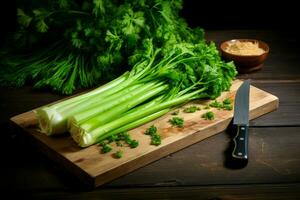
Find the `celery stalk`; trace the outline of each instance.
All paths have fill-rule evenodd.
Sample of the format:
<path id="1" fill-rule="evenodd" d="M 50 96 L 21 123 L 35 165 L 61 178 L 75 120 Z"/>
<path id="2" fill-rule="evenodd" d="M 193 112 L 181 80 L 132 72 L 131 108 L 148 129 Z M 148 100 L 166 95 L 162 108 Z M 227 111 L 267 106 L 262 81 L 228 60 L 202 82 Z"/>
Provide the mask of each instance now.
<path id="1" fill-rule="evenodd" d="M 162 116 L 167 113 L 171 109 L 166 109 L 159 111 L 150 115 L 140 119 L 132 122 L 123 126 L 108 133 L 107 135 L 112 135 L 127 131 L 132 129 L 149 122 L 157 118 Z"/>
<path id="2" fill-rule="evenodd" d="M 96 143 L 100 141 L 109 136 L 110 136 L 110 132 L 121 127 L 125 125 L 133 122 L 162 110 L 184 103 L 192 99 L 204 90 L 204 88 L 199 90 L 186 94 L 180 97 L 163 102 L 146 109 L 142 110 L 138 110 L 122 117 L 116 119 L 112 121 L 99 126 L 91 131 L 88 131 L 80 126 L 73 124 L 70 129 L 71 135 L 76 142 L 82 147 L 86 147 Z"/>
<path id="3" fill-rule="evenodd" d="M 105 92 L 117 87 L 123 83 L 126 80 L 128 73 L 126 73 L 114 80 L 87 93 L 74 97 L 58 103 L 52 105 L 39 108 L 34 111 L 38 120 L 39 127 L 41 132 L 47 135 L 61 134 L 67 131 L 67 121 L 69 117 L 81 111 L 80 109 L 76 109 L 77 106 L 84 101 L 88 102 L 89 98 L 97 98 L 98 101 L 105 97 Z"/>

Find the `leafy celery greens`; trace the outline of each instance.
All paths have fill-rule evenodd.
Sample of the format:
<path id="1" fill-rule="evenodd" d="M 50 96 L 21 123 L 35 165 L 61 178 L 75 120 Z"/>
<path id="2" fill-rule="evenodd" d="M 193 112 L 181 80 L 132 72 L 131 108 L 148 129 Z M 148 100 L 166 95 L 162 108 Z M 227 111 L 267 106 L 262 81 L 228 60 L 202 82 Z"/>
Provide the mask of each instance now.
<path id="1" fill-rule="evenodd" d="M 137 60 L 138 56 L 130 61 L 128 59 L 136 50 L 142 48 L 143 39 L 152 38 L 154 47 L 160 48 L 170 46 L 179 42 L 197 42 L 203 40 L 203 29 L 190 29 L 182 18 L 177 15 L 182 6 L 181 0 L 166 1 L 162 0 L 84 0 L 80 1 L 76 0 L 40 1 L 31 0 L 26 2 L 18 1 L 17 17 L 19 26 L 15 33 L 13 33 L 0 53 L 0 85 L 22 86 L 26 83 L 33 83 L 35 88 L 49 88 L 61 94 L 71 94 L 76 88 L 88 88 L 99 84 L 103 80 L 111 80 L 132 67 Z"/>
<path id="2" fill-rule="evenodd" d="M 48 135 L 58 134 L 69 131 L 79 146 L 86 147 L 104 140 L 153 120 L 163 115 L 178 106 L 194 99 L 207 98 L 215 99 L 221 92 L 230 88 L 232 79 L 236 76 L 236 71 L 232 62 L 227 63 L 221 60 L 217 49 L 213 43 L 206 43 L 203 38 L 203 30 L 198 28 L 194 29 L 189 28 L 183 19 L 179 17 L 178 13 L 182 6 L 181 0 L 125 0 L 121 1 L 107 0 L 86 0 L 80 1 L 60 0 L 37 4 L 37 7 L 28 7 L 18 10 L 18 20 L 21 26 L 13 41 L 20 46 L 14 56 L 10 56 L 12 52 L 2 53 L 1 66 L 0 81 L 1 85 L 13 85 L 20 86 L 30 81 L 38 88 L 47 87 L 64 94 L 70 94 L 77 88 L 83 88 L 93 86 L 105 78 L 113 80 L 85 94 L 77 96 L 53 105 L 43 107 L 35 111 L 42 131 Z M 154 145 L 160 144 L 160 137 L 153 136 Z M 137 141 L 127 144 L 133 148 L 138 145 Z"/>

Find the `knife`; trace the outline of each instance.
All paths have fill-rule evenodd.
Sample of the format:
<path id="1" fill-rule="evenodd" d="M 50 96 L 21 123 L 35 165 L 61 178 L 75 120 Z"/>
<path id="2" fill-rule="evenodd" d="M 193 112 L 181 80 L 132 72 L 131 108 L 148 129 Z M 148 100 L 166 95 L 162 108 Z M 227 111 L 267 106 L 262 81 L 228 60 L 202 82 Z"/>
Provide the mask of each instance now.
<path id="1" fill-rule="evenodd" d="M 250 84 L 250 80 L 245 80 L 239 88 L 236 94 L 234 106 L 234 114 L 233 125 L 235 125 L 236 129 L 236 135 L 233 139 L 234 143 L 234 148 L 232 154 L 233 157 L 239 159 L 247 160 L 248 158 L 248 139 L 249 117 L 249 96 Z"/>

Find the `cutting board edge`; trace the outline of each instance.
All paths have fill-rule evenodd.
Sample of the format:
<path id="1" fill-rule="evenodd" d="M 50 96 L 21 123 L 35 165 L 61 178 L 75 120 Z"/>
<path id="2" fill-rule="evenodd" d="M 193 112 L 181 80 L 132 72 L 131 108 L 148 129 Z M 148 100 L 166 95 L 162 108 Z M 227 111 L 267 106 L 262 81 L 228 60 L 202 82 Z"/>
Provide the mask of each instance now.
<path id="1" fill-rule="evenodd" d="M 253 112 L 250 112 L 250 120 L 252 120 L 262 116 L 278 109 L 279 105 L 279 99 L 278 97 L 263 90 L 259 89 L 255 87 L 257 89 L 262 91 L 266 93 L 268 93 L 270 99 L 271 99 L 268 103 L 264 104 L 263 112 L 262 114 L 258 108 L 251 111 Z"/>
<path id="2" fill-rule="evenodd" d="M 37 138 L 34 133 L 31 132 L 30 129 L 21 126 L 13 120 L 12 121 L 13 116 L 10 120 L 22 130 L 23 134 L 30 142 L 33 146 L 37 146 L 38 151 L 42 153 L 55 163 L 57 163 L 60 168 L 66 172 L 75 176 L 75 178 L 79 179 L 81 182 L 87 186 L 91 187 L 95 187 L 95 177 L 94 177 L 89 174 L 83 169 L 71 162 L 65 157 L 60 154 L 59 154 L 53 149 L 42 141 Z"/>
<path id="3" fill-rule="evenodd" d="M 198 142 L 202 141 L 219 133 L 225 130 L 225 129 L 229 124 L 232 118 L 228 118 L 221 121 L 218 125 L 222 124 L 221 128 L 212 135 L 211 136 L 210 129 L 206 129 L 202 131 L 197 131 L 188 135 L 190 136 L 183 137 L 175 142 L 169 143 L 154 151 L 148 152 L 148 153 L 129 161 L 121 166 L 118 166 L 105 173 L 95 176 L 95 187 L 97 187 L 129 173 L 135 170 L 145 166 L 162 158 L 176 152 L 188 147 Z M 212 126 L 208 128 L 215 128 Z M 124 170 L 125 167 L 128 170 Z"/>

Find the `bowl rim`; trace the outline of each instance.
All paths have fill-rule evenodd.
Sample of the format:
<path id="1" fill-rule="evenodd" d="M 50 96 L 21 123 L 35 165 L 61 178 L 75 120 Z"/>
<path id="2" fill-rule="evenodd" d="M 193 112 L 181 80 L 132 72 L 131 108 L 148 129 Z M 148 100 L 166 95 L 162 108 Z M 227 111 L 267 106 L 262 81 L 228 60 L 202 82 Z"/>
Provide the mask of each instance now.
<path id="1" fill-rule="evenodd" d="M 220 48 L 222 52 L 227 54 L 231 56 L 240 57 L 250 58 L 251 57 L 259 57 L 265 55 L 269 53 L 269 47 L 267 43 L 263 41 L 258 39 L 242 38 L 235 38 L 233 39 L 232 39 L 221 42 L 220 47 Z M 265 52 L 259 55 L 243 55 L 233 54 L 226 51 L 225 50 L 223 47 L 226 43 L 234 42 L 235 41 L 252 41 L 260 43 L 258 44 L 263 44 L 266 48 Z"/>

